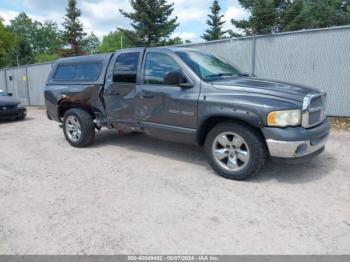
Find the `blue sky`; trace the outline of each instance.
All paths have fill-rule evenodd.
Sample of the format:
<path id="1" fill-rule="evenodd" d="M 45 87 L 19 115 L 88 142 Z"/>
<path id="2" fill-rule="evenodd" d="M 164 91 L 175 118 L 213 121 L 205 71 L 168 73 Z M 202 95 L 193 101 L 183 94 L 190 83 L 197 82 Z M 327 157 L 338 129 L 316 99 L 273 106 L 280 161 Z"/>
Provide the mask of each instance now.
<path id="1" fill-rule="evenodd" d="M 131 10 L 129 0 L 78 0 L 79 6 L 83 13 L 81 19 L 87 32 L 93 32 L 101 38 L 105 34 L 119 27 L 130 28 L 129 20 L 125 18 L 119 13 L 118 9 Z M 168 2 L 173 2 L 175 8 L 174 13 L 178 18 L 180 25 L 175 32 L 173 36 L 179 36 L 184 39 L 190 40 L 196 42 L 201 41 L 200 36 L 205 31 L 206 27 L 205 23 L 212 0 L 171 0 Z M 6 24 L 20 12 L 26 12 L 32 18 L 42 22 L 49 19 L 58 23 L 62 23 L 62 18 L 65 14 L 66 0 L 0 0 L 0 16 L 5 19 Z M 240 7 L 236 0 L 220 0 L 219 2 L 222 8 L 222 13 L 225 17 L 226 22 L 225 29 L 234 29 L 230 22 L 230 18 L 240 19 L 245 18 L 249 15 L 245 10 Z"/>

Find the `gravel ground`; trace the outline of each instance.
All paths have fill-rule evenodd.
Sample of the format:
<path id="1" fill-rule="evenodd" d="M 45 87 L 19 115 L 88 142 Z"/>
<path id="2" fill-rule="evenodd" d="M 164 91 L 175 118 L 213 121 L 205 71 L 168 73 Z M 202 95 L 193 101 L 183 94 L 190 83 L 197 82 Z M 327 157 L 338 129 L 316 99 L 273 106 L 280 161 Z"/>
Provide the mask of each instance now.
<path id="1" fill-rule="evenodd" d="M 65 140 L 62 131 L 54 121 L 47 121 L 44 110 L 30 107 L 28 119 L 22 122 L 0 122 L 0 254 L 228 254 L 350 254 L 350 132 L 332 132 L 326 152 L 305 165 L 294 165 L 268 164 L 262 173 L 246 182 L 237 182 L 224 179 L 218 176 L 211 170 L 201 149 L 196 147 L 171 143 L 136 134 L 120 136 L 111 131 L 105 131 L 98 134 L 94 145 L 85 149 L 72 148 Z"/>

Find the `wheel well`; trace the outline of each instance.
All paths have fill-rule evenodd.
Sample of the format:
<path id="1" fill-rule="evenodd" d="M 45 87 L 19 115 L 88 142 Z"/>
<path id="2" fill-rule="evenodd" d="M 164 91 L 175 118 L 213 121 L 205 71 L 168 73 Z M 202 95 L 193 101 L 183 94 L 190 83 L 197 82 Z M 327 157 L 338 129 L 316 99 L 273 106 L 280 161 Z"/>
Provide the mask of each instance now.
<path id="1" fill-rule="evenodd" d="M 58 108 L 58 114 L 60 118 L 63 118 L 64 114 L 70 109 L 74 108 L 78 108 L 82 109 L 86 111 L 94 118 L 95 118 L 94 113 L 91 107 L 80 105 L 82 104 L 71 102 L 64 102 L 60 104 Z"/>
<path id="2" fill-rule="evenodd" d="M 203 145 L 207 136 L 207 135 L 211 129 L 215 126 L 220 123 L 229 121 L 237 123 L 252 129 L 256 131 L 261 137 L 261 138 L 265 138 L 259 127 L 254 126 L 247 122 L 237 118 L 221 116 L 215 116 L 209 118 L 202 123 L 199 130 L 197 137 L 197 141 L 199 145 Z"/>

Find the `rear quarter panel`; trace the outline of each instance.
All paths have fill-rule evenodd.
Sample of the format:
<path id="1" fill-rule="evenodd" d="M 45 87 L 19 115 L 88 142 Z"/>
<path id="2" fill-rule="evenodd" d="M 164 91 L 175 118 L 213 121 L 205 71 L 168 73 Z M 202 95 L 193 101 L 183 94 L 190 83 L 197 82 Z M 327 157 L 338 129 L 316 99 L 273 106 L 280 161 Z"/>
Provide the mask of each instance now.
<path id="1" fill-rule="evenodd" d="M 59 108 L 64 105 L 70 104 L 72 106 L 86 108 L 93 112 L 100 112 L 105 114 L 105 108 L 102 93 L 105 81 L 106 72 L 111 58 L 112 58 L 113 54 L 105 54 L 103 55 L 87 56 L 59 59 L 54 65 L 52 70 L 49 75 L 44 92 L 45 102 L 49 117 L 54 120 L 60 121 Z M 53 78 L 59 65 L 76 64 L 83 64 L 85 63 L 98 63 L 102 64 L 100 73 L 98 77 L 95 81 L 58 81 Z"/>

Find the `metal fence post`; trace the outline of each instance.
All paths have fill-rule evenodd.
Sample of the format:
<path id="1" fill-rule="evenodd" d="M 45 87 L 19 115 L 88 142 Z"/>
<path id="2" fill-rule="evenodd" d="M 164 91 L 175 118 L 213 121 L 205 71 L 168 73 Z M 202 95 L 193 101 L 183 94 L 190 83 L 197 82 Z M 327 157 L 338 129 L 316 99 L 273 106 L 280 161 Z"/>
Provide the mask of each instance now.
<path id="1" fill-rule="evenodd" d="M 4 72 L 5 80 L 5 88 L 6 94 L 8 92 L 8 88 L 7 77 L 7 71 L 5 68 Z"/>
<path id="2" fill-rule="evenodd" d="M 255 69 L 256 59 L 256 35 L 253 35 L 252 40 L 253 38 L 252 51 L 252 66 L 251 73 L 254 77 L 255 73 Z"/>
<path id="3" fill-rule="evenodd" d="M 27 91 L 28 101 L 28 105 L 31 105 L 30 97 L 29 82 L 28 67 L 28 65 L 25 66 L 26 80 Z"/>

